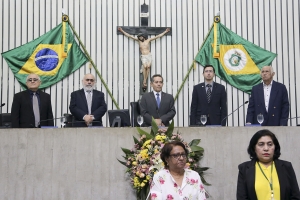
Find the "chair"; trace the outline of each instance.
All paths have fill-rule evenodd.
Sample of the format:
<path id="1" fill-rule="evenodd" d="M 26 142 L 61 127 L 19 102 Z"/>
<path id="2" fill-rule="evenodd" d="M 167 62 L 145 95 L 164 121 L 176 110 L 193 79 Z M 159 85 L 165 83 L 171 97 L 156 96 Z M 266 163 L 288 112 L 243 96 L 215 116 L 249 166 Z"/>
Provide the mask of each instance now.
<path id="1" fill-rule="evenodd" d="M 64 119 L 65 117 L 64 123 L 65 121 L 65 126 L 63 127 L 73 127 L 74 120 L 75 120 L 73 115 L 71 114 L 64 113 Z"/>
<path id="2" fill-rule="evenodd" d="M 140 111 L 139 102 L 130 102 L 131 110 L 131 123 L 132 127 L 135 127 L 139 126 L 137 122 L 137 116 L 140 115 Z"/>
<path id="3" fill-rule="evenodd" d="M 3 128 L 11 128 L 11 113 L 4 113 L 0 114 L 0 127 Z"/>

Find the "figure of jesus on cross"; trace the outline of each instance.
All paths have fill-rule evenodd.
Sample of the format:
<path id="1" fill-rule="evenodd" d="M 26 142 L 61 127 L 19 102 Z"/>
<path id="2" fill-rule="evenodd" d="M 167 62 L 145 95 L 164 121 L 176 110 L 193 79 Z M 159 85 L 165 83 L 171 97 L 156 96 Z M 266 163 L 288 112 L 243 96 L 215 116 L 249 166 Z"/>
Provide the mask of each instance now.
<path id="1" fill-rule="evenodd" d="M 139 46 L 141 54 L 141 60 L 143 67 L 143 84 L 142 88 L 145 89 L 147 88 L 147 79 L 149 75 L 150 71 L 151 64 L 152 60 L 152 56 L 150 50 L 150 42 L 165 35 L 166 33 L 170 31 L 170 30 L 168 27 L 165 31 L 158 35 L 154 37 L 150 38 L 148 38 L 148 35 L 144 33 L 139 33 L 136 38 L 134 36 L 129 34 L 126 32 L 120 27 L 118 27 L 118 30 L 123 33 L 127 37 L 139 42 Z"/>

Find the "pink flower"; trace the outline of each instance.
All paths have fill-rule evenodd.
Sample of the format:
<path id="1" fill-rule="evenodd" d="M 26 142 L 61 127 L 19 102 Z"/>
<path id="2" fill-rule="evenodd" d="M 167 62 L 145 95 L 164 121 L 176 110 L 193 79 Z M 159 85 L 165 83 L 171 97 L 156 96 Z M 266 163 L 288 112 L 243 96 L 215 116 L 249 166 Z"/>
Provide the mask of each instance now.
<path id="1" fill-rule="evenodd" d="M 157 197 L 156 193 L 151 193 L 151 198 L 156 198 Z"/>
<path id="2" fill-rule="evenodd" d="M 192 185 L 199 182 L 198 181 L 198 180 L 190 179 Z"/>
<path id="3" fill-rule="evenodd" d="M 201 191 L 205 189 L 204 188 L 203 184 L 200 184 L 200 189 Z"/>
<path id="4" fill-rule="evenodd" d="M 177 187 L 177 185 L 178 184 L 174 183 L 174 187 Z"/>
<path id="5" fill-rule="evenodd" d="M 167 200 L 173 200 L 174 199 L 172 195 L 170 194 L 167 195 Z"/>
<path id="6" fill-rule="evenodd" d="M 162 177 L 159 177 L 159 180 L 160 184 L 164 184 L 165 181 L 164 180 Z"/>

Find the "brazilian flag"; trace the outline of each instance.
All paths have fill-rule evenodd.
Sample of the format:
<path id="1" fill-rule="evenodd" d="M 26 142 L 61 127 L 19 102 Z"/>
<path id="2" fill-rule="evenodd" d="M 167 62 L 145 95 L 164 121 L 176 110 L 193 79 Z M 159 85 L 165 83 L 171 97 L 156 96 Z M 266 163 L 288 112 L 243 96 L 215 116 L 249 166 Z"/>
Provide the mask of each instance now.
<path id="1" fill-rule="evenodd" d="M 208 65 L 213 65 L 215 69 L 216 75 L 227 82 L 231 85 L 245 92 L 250 93 L 253 86 L 259 84 L 261 81 L 260 71 L 262 67 L 270 65 L 277 55 L 258 46 L 250 42 L 239 36 L 222 24 L 221 25 L 219 16 L 214 17 L 214 23 L 195 59 L 199 63 L 203 66 Z"/>
<path id="2" fill-rule="evenodd" d="M 46 88 L 58 82 L 75 71 L 87 62 L 88 60 L 85 54 L 81 50 L 75 40 L 71 30 L 70 29 L 68 21 L 66 20 L 45 34 L 28 43 L 3 53 L 2 54 L 15 76 L 24 90 L 26 87 L 26 77 L 32 73 L 39 75 L 41 79 L 41 84 L 39 88 L 42 89 Z"/>

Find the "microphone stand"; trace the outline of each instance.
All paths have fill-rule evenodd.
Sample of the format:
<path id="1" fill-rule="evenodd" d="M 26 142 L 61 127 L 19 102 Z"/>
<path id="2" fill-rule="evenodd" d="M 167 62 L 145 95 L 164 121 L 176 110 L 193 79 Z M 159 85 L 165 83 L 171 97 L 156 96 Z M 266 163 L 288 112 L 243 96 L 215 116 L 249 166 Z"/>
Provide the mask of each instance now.
<path id="1" fill-rule="evenodd" d="M 235 112 L 237 110 L 241 107 L 247 104 L 248 104 L 249 101 L 247 101 L 245 102 L 237 108 L 224 118 L 223 118 L 221 122 L 221 126 L 222 126 L 222 122 Z"/>

